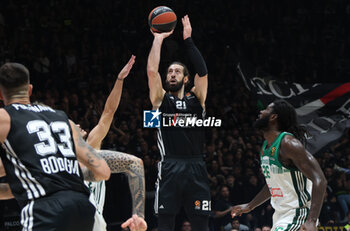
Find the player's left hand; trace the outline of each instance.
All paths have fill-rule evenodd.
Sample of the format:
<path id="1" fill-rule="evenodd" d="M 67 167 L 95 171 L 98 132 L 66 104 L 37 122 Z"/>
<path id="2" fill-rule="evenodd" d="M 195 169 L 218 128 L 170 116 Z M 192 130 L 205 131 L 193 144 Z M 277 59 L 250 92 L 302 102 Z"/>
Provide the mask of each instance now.
<path id="1" fill-rule="evenodd" d="M 316 222 L 309 220 L 308 220 L 303 224 L 302 224 L 299 230 L 302 231 L 315 231 L 317 230 L 316 223 Z"/>
<path id="2" fill-rule="evenodd" d="M 127 227 L 131 230 L 129 231 L 146 231 L 147 229 L 147 224 L 143 218 L 139 217 L 135 214 L 120 226 L 124 229 Z"/>
<path id="3" fill-rule="evenodd" d="M 135 63 L 135 60 L 136 56 L 132 55 L 128 62 L 120 72 L 118 75 L 119 80 L 120 79 L 123 79 L 127 77 L 130 72 L 131 68 L 132 68 L 134 63 Z"/>
<path id="4" fill-rule="evenodd" d="M 186 15 L 182 18 L 183 30 L 183 38 L 184 40 L 188 38 L 189 37 L 191 37 L 192 31 L 192 29 L 190 21 L 188 15 Z"/>

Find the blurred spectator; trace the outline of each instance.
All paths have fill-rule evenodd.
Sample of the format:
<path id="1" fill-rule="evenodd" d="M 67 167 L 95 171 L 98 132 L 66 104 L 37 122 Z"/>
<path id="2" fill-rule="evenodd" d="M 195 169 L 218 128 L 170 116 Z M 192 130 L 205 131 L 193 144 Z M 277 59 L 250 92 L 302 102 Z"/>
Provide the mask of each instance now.
<path id="1" fill-rule="evenodd" d="M 215 230 L 219 230 L 223 227 L 230 223 L 231 219 L 231 214 L 230 214 L 232 207 L 232 205 L 229 199 L 230 199 L 230 193 L 229 189 L 226 185 L 222 185 L 219 190 L 219 196 L 217 200 L 215 200 L 213 211 L 215 213 L 214 218 L 214 224 Z"/>
<path id="2" fill-rule="evenodd" d="M 246 231 L 250 230 L 248 226 L 245 225 L 240 223 L 240 221 L 238 217 L 234 217 L 231 222 L 224 227 L 224 231 L 231 231 L 232 229 L 236 229 L 240 231 Z"/>
<path id="3" fill-rule="evenodd" d="M 336 197 L 332 196 L 332 193 L 330 187 L 327 187 L 322 208 L 319 217 L 320 225 L 325 226 L 330 226 L 336 224 L 338 219 L 337 206 L 337 204 Z"/>
<path id="4" fill-rule="evenodd" d="M 228 175 L 226 178 L 226 184 L 229 190 L 230 194 L 230 201 L 234 206 L 242 201 L 243 201 L 244 193 L 243 183 L 239 181 L 237 181 L 235 177 L 232 175 Z"/>
<path id="5" fill-rule="evenodd" d="M 185 221 L 182 223 L 181 230 L 182 231 L 191 231 L 192 229 L 191 230 L 191 225 L 189 221 Z"/>
<path id="6" fill-rule="evenodd" d="M 262 231 L 271 231 L 271 226 L 267 225 L 263 225 L 262 227 Z"/>
<path id="7" fill-rule="evenodd" d="M 341 218 L 340 223 L 344 223 L 344 224 L 348 222 L 348 217 L 350 202 L 350 196 L 349 192 L 350 188 L 350 180 L 346 177 L 345 173 L 337 176 L 335 181 L 334 188 L 334 192 L 336 196 L 341 209 Z"/>

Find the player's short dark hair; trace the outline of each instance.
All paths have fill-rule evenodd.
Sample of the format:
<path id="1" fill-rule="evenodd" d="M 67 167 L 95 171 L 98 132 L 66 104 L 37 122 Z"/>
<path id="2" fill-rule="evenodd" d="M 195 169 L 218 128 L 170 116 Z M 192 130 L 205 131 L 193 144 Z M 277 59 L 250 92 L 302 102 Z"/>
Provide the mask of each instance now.
<path id="1" fill-rule="evenodd" d="M 171 63 L 170 64 L 167 69 L 168 70 L 171 65 L 175 64 L 179 65 L 183 67 L 183 72 L 184 76 L 188 76 L 189 78 L 190 74 L 189 76 L 189 71 L 186 65 L 181 62 L 177 61 L 175 61 Z"/>
<path id="2" fill-rule="evenodd" d="M 302 142 L 304 143 L 306 138 L 304 137 L 307 133 L 306 129 L 298 124 L 297 118 L 297 114 L 295 109 L 291 104 L 284 100 L 280 99 L 273 102 L 272 113 L 278 115 L 277 119 L 279 132 L 280 131 L 286 131 L 291 133 L 298 139 Z"/>
<path id="3" fill-rule="evenodd" d="M 29 84 L 29 72 L 27 68 L 23 65 L 18 63 L 4 63 L 0 68 L 0 86 L 3 87 L 8 90 L 20 87 Z"/>

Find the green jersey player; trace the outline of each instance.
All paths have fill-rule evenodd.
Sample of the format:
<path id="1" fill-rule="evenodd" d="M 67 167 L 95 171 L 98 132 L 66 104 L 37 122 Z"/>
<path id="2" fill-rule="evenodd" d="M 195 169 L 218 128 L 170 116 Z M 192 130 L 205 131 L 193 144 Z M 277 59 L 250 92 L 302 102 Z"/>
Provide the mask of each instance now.
<path id="1" fill-rule="evenodd" d="M 263 131 L 265 140 L 260 154 L 261 158 L 261 167 L 266 180 L 266 184 L 260 192 L 249 203 L 240 205 L 234 206 L 231 213 L 233 217 L 244 213 L 248 213 L 269 199 L 271 199 L 271 204 L 275 210 L 273 217 L 273 231 L 282 230 L 309 230 L 316 231 L 318 217 L 320 212 L 327 183 L 324 175 L 317 161 L 304 147 L 302 143 L 305 137 L 305 131 L 297 123 L 297 117 L 295 109 L 287 102 L 283 100 L 276 100 L 265 109 L 261 111 L 258 119 L 255 123 L 255 127 Z"/>

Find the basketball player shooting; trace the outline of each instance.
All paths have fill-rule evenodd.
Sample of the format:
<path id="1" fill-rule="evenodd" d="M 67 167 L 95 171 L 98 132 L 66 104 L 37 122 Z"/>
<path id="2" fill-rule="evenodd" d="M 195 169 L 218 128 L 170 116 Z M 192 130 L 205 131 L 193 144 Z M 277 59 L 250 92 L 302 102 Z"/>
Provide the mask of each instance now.
<path id="1" fill-rule="evenodd" d="M 296 112 L 292 105 L 283 100 L 277 100 L 272 103 L 264 110 L 260 111 L 259 117 L 253 127 L 263 131 L 265 140 L 262 147 L 261 154 L 261 167 L 266 180 L 266 184 L 263 188 L 249 203 L 234 206 L 231 212 L 232 217 L 239 216 L 243 213 L 248 213 L 266 201 L 271 198 L 271 204 L 275 211 L 273 217 L 273 228 L 270 230 L 298 230 L 317 231 L 317 220 L 320 213 L 327 184 L 325 177 L 317 161 L 309 152 L 305 150 L 303 143 L 305 139 L 305 130 L 298 125 Z"/>
<path id="2" fill-rule="evenodd" d="M 158 130 L 158 145 L 161 156 L 161 161 L 158 166 L 159 170 L 156 193 L 155 206 L 155 211 L 158 216 L 158 231 L 170 231 L 174 230 L 175 217 L 179 210 L 183 206 L 190 221 L 193 231 L 204 231 L 208 230 L 208 218 L 211 203 L 206 166 L 202 156 L 205 139 L 205 135 L 203 129 L 174 127 L 166 128 L 163 127 Z M 161 77 L 158 70 L 159 68 L 161 49 L 164 39 L 171 35 L 173 31 L 169 32 L 158 33 L 151 31 L 154 37 L 153 44 L 148 57 L 147 69 L 148 81 L 150 92 L 150 99 L 154 110 L 158 109 L 163 113 L 190 113 L 198 118 L 202 118 L 205 110 L 205 102 L 207 94 L 208 78 L 208 73 L 206 64 L 201 54 L 191 38 L 192 30 L 189 18 L 186 14 L 182 19 L 184 43 L 186 47 L 187 53 L 195 69 L 196 73 L 194 80 L 194 86 L 190 92 L 185 95 L 184 89 L 189 80 L 189 73 L 187 67 L 183 64 L 179 62 L 173 62 L 168 68 L 165 82 L 167 91 L 163 89 Z"/>

